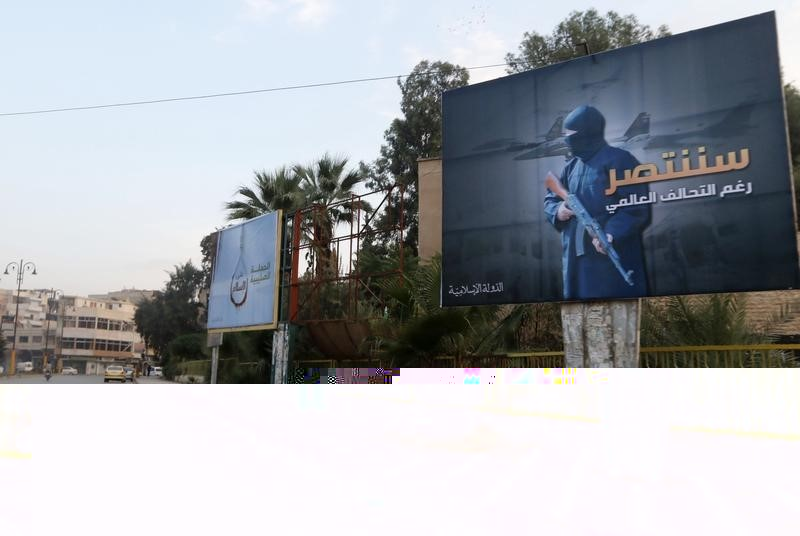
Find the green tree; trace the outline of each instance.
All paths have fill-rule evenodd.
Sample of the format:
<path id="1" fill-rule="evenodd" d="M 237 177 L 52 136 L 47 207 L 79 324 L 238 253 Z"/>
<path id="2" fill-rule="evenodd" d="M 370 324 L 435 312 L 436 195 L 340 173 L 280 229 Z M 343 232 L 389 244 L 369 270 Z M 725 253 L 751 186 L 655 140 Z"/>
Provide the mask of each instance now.
<path id="1" fill-rule="evenodd" d="M 240 186 L 236 193 L 243 198 L 224 203 L 228 213 L 227 220 L 245 220 L 254 218 L 261 215 L 279 210 L 291 212 L 303 207 L 306 202 L 301 187 L 301 178 L 297 176 L 293 168 L 284 166 L 270 172 L 266 171 L 256 171 L 253 186 Z"/>
<path id="2" fill-rule="evenodd" d="M 645 299 L 643 303 L 641 323 L 641 341 L 643 347 L 668 347 L 763 344 L 774 342 L 778 336 L 770 332 L 769 326 L 764 330 L 757 330 L 748 325 L 746 315 L 746 294 L 712 294 L 699 296 L 679 296 Z M 669 365 L 679 367 L 704 366 L 762 367 L 766 366 L 797 367 L 800 362 L 791 352 L 779 353 L 742 351 L 737 354 L 705 352 L 696 356 L 689 352 L 673 352 L 669 359 Z M 772 317 L 770 324 L 779 327 L 791 317 L 791 308 L 786 308 Z M 642 355 L 642 366 L 665 366 L 657 355 Z"/>
<path id="3" fill-rule="evenodd" d="M 594 8 L 583 11 L 574 11 L 556 26 L 550 35 L 542 35 L 534 31 L 525 32 L 517 54 L 508 53 L 505 58 L 508 65 L 507 72 L 516 73 L 571 59 L 583 55 L 584 51 L 575 45 L 586 43 L 591 53 L 595 53 L 639 43 L 653 39 L 670 35 L 667 26 L 661 25 L 654 31 L 649 26 L 641 24 L 634 15 L 622 15 L 610 10 L 602 17 Z"/>
<path id="4" fill-rule="evenodd" d="M 401 93 L 401 107 L 402 117 L 394 119 L 384 134 L 385 143 L 381 146 L 379 158 L 371 164 L 361 163 L 362 172 L 369 176 L 367 186 L 372 189 L 384 189 L 394 184 L 402 185 L 405 190 L 403 217 L 406 229 L 404 241 L 411 254 L 416 255 L 418 240 L 418 159 L 440 156 L 442 139 L 441 126 L 441 98 L 444 91 L 468 85 L 469 73 L 465 68 L 446 62 L 425 60 L 417 64 L 405 81 L 398 79 L 397 83 Z M 398 222 L 400 202 L 399 192 L 394 192 L 390 205 L 394 211 L 382 214 L 376 223 L 376 228 L 386 228 L 390 222 Z M 390 237 L 383 240 L 383 245 L 391 241 Z"/>
<path id="5" fill-rule="evenodd" d="M 520 334 L 524 333 L 528 343 L 542 343 L 545 349 L 552 345 L 559 346 L 558 336 L 553 333 L 561 327 L 559 321 L 544 321 L 549 316 L 558 315 L 557 308 L 539 305 L 511 306 L 493 306 L 446 308 L 440 308 L 441 256 L 437 255 L 430 262 L 416 265 L 399 279 L 386 279 L 379 282 L 388 303 L 385 320 L 373 322 L 375 337 L 369 342 L 381 353 L 390 359 L 390 366 L 437 366 L 436 357 L 443 356 L 454 358 L 462 364 L 474 358 L 500 352 L 519 349 L 521 344 Z"/>
<path id="6" fill-rule="evenodd" d="M 763 342 L 763 337 L 749 329 L 746 322 L 745 296 L 734 294 L 712 294 L 703 296 L 677 296 L 660 299 L 644 300 L 641 327 L 641 341 L 643 346 L 722 345 L 731 345 Z"/>
<path id="7" fill-rule="evenodd" d="M 348 169 L 348 158 L 341 156 L 326 154 L 307 165 L 296 164 L 279 168 L 273 172 L 256 172 L 254 187 L 241 186 L 236 193 L 243 198 L 226 203 L 229 220 L 250 219 L 279 209 L 290 212 L 312 205 L 318 208 L 306 214 L 311 232 L 305 239 L 313 242 L 318 261 L 316 265 L 318 277 L 337 268 L 331 245 L 335 224 L 352 222 L 355 209 L 369 210 L 369 206 L 362 201 L 348 202 L 357 192 L 355 187 L 366 179 L 360 170 Z M 204 260 L 211 256 L 212 239 L 208 239 Z"/>
<path id="8" fill-rule="evenodd" d="M 200 244 L 201 248 L 201 256 L 202 256 L 200 269 L 203 271 L 203 289 L 210 289 L 212 276 L 213 267 L 216 255 L 216 251 L 219 235 L 219 228 L 216 231 L 207 235 L 202 239 Z"/>
<path id="9" fill-rule="evenodd" d="M 183 264 L 175 266 L 175 271 L 169 273 L 169 279 L 164 288 L 152 298 L 140 303 L 134 317 L 137 330 L 150 347 L 155 348 L 159 355 L 164 356 L 171 341 L 180 335 L 203 332 L 203 327 L 200 316 L 202 308 L 200 296 L 204 278 L 203 272 L 189 261 Z"/>
<path id="10" fill-rule="evenodd" d="M 307 165 L 296 164 L 293 168 L 296 177 L 300 178 L 302 195 L 306 205 L 315 207 L 308 216 L 310 220 L 314 250 L 317 256 L 317 277 L 338 275 L 338 259 L 334 256 L 331 246 L 335 225 L 342 223 L 350 224 L 354 220 L 355 210 L 369 210 L 369 205 L 361 200 L 354 200 L 357 185 L 366 179 L 359 169 L 347 169 L 348 159 L 342 156 L 332 156 L 327 153 L 320 158 Z"/>

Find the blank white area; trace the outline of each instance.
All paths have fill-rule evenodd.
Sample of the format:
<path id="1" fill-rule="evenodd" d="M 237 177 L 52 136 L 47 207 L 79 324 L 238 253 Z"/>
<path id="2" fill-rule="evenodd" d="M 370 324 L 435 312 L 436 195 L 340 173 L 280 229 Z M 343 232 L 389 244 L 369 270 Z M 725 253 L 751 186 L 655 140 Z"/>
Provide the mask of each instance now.
<path id="1" fill-rule="evenodd" d="M 725 371 L 693 371 L 695 382 L 680 374 L 612 374 L 603 385 L 535 386 L 143 386 L 125 390 L 110 386 L 0 386 L 1 415 L 29 415 L 30 426 L 15 429 L 31 449 L 32 459 L 0 459 L 0 526 L 3 534 L 233 534 L 573 534 L 577 535 L 800 534 L 799 437 L 777 432 L 703 433 L 678 429 L 693 426 L 713 427 L 715 411 L 720 415 L 719 427 L 731 428 L 730 407 L 766 414 L 782 408 L 789 419 L 800 401 L 795 371 L 747 371 L 737 378 L 739 393 L 725 394 Z M 782 398 L 753 395 L 764 378 Z"/>

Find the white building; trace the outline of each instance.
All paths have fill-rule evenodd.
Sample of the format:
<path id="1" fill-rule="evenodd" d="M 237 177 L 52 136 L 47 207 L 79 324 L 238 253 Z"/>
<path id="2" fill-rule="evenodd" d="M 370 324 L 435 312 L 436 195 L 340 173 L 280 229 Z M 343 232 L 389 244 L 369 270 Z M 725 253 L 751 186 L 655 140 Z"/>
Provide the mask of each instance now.
<path id="1" fill-rule="evenodd" d="M 0 290 L 0 329 L 6 341 L 8 355 L 13 347 L 15 325 L 16 323 L 16 346 L 17 362 L 32 361 L 35 367 L 41 367 L 43 354 L 46 349 L 51 356 L 56 345 L 56 319 L 54 315 L 50 317 L 49 327 L 47 320 L 47 307 L 49 291 L 33 289 L 34 290 L 21 290 L 19 294 L 19 305 L 17 309 L 17 292 L 10 290 Z"/>
<path id="2" fill-rule="evenodd" d="M 148 291 L 121 292 L 130 295 L 117 297 L 101 296 L 90 297 L 62 296 L 55 302 L 51 302 L 51 314 L 47 315 L 49 290 L 21 290 L 19 297 L 19 313 L 16 319 L 17 291 L 0 290 L 0 327 L 7 343 L 7 355 L 11 352 L 16 322 L 16 363 L 32 362 L 35 370 L 42 370 L 44 352 L 51 359 L 61 357 L 61 366 L 73 366 L 82 373 L 93 374 L 103 374 L 107 364 L 120 363 L 139 364 L 145 351 L 144 343 L 135 329 L 134 320 L 136 306 L 131 299 L 140 300 Z"/>
<path id="3" fill-rule="evenodd" d="M 108 364 L 125 363 L 140 365 L 145 348 L 143 340 L 135 330 L 134 317 L 137 308 L 133 303 L 120 300 L 66 296 L 60 299 L 58 328 L 60 336 L 59 353 L 62 357 L 64 365 L 70 365 L 87 374 L 102 374 Z"/>

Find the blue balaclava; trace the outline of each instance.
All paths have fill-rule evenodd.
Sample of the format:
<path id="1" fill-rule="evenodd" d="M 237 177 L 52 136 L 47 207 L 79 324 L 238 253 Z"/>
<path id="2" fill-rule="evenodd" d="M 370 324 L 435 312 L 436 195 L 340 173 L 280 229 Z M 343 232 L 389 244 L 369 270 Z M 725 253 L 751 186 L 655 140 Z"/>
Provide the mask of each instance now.
<path id="1" fill-rule="evenodd" d="M 566 142 L 574 156 L 585 162 L 597 153 L 606 143 L 604 137 L 605 120 L 602 114 L 594 107 L 582 105 L 570 112 L 564 121 L 564 128 L 575 132 L 566 137 Z"/>

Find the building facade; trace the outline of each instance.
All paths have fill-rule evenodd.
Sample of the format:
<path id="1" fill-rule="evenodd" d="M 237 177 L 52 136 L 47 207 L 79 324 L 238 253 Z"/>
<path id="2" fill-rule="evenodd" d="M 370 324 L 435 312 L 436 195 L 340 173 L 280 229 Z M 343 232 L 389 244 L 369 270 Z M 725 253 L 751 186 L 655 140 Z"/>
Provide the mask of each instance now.
<path id="1" fill-rule="evenodd" d="M 137 306 L 133 301 L 147 296 L 148 291 L 111 293 L 114 297 L 108 295 L 88 297 L 62 296 L 55 301 L 51 290 L 22 290 L 19 294 L 19 311 L 17 316 L 17 292 L 9 290 L 0 290 L 0 328 L 6 341 L 6 354 L 0 362 L 5 368 L 14 340 L 14 329 L 16 323 L 16 362 L 18 371 L 21 363 L 31 362 L 35 371 L 41 371 L 44 364 L 44 356 L 60 370 L 64 366 L 73 366 L 82 374 L 103 374 L 107 365 L 124 363 L 140 366 L 146 348 L 135 328 L 134 317 Z"/>
<path id="2" fill-rule="evenodd" d="M 135 328 L 134 319 L 136 305 L 128 301 L 109 299 L 66 296 L 61 298 L 59 306 L 58 325 L 60 345 L 59 350 L 63 365 L 76 367 L 79 372 L 87 374 L 103 374 L 107 365 L 125 363 L 140 366 L 144 350 L 144 343 Z"/>
<path id="3" fill-rule="evenodd" d="M 0 329 L 6 341 L 6 354 L 0 362 L 5 366 L 8 355 L 12 349 L 16 323 L 16 345 L 17 363 L 26 362 L 33 362 L 35 367 L 41 367 L 43 356 L 45 351 L 52 355 L 57 341 L 55 316 L 51 314 L 49 324 L 47 312 L 49 294 L 48 290 L 33 290 L 21 290 L 18 297 L 16 291 L 6 290 L 0 290 Z"/>

